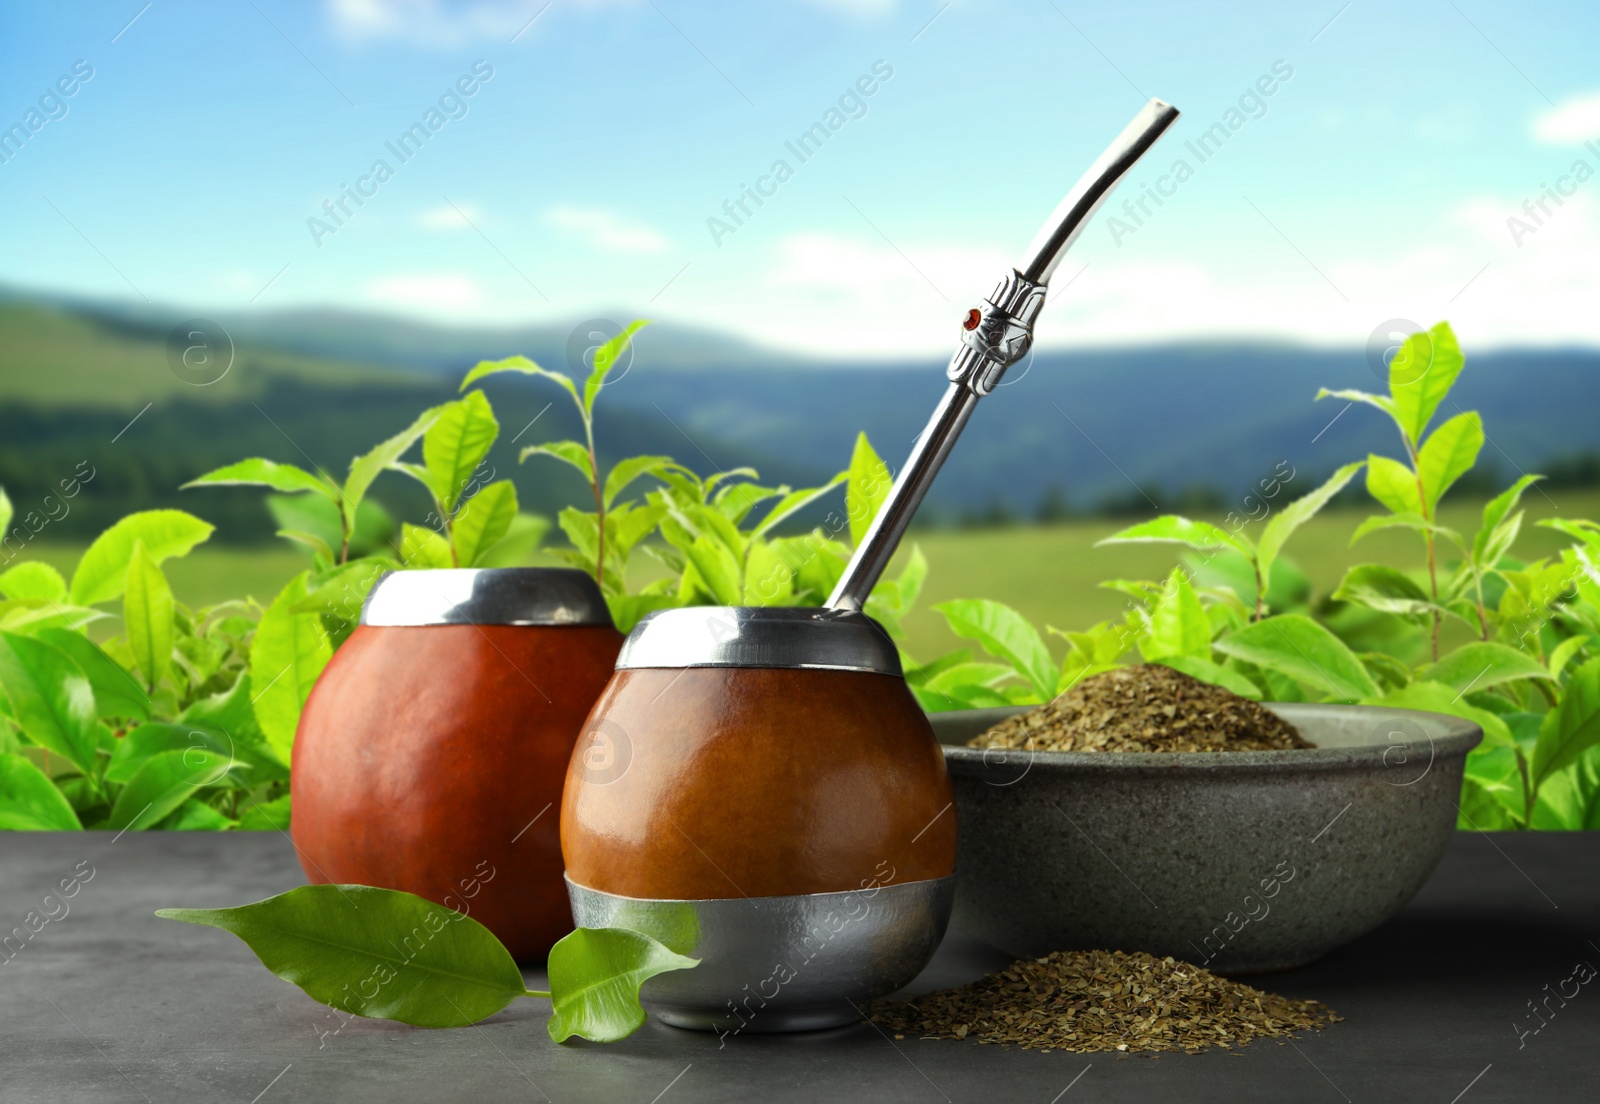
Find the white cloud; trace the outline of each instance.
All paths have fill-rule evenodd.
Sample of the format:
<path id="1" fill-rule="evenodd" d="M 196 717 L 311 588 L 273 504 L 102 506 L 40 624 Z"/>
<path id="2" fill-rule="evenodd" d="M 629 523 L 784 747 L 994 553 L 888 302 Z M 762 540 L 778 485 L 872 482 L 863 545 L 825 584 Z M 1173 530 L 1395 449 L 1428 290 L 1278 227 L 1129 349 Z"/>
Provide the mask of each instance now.
<path id="1" fill-rule="evenodd" d="M 1560 105 L 1540 114 L 1534 121 L 1533 132 L 1536 139 L 1545 144 L 1576 145 L 1595 139 L 1600 139 L 1600 91 L 1569 99 Z"/>
<path id="2" fill-rule="evenodd" d="M 481 0 L 464 4 L 448 4 L 442 0 L 327 0 L 327 14 L 336 32 L 349 41 L 400 40 L 415 45 L 446 49 L 471 41 L 490 39 L 509 40 L 546 7 L 546 0 Z"/>
<path id="3" fill-rule="evenodd" d="M 470 204 L 446 204 L 420 212 L 415 218 L 416 225 L 429 230 L 452 230 L 469 229 L 472 224 L 483 225 L 484 219 L 480 209 Z"/>
<path id="4" fill-rule="evenodd" d="M 428 311 L 450 311 L 480 308 L 483 304 L 483 296 L 477 283 L 469 276 L 453 273 L 430 273 L 426 274 L 404 274 L 386 277 L 371 281 L 365 287 L 366 299 L 380 305 Z"/>
<path id="5" fill-rule="evenodd" d="M 546 212 L 544 218 L 548 224 L 580 236 L 593 246 L 611 251 L 630 253 L 654 253 L 663 251 L 668 243 L 662 235 L 648 227 L 629 223 L 615 215 L 602 209 L 573 206 L 559 206 Z"/>

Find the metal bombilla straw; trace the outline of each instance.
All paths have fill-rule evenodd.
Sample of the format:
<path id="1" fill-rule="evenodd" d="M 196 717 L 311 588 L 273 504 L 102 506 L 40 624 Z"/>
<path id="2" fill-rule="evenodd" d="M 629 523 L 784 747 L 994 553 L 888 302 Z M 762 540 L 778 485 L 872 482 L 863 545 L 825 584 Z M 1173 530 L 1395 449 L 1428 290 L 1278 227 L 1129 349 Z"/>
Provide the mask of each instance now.
<path id="1" fill-rule="evenodd" d="M 1179 116 L 1177 108 L 1153 98 L 1077 182 L 1036 235 L 1020 265 L 1006 275 L 989 298 L 966 315 L 959 345 L 946 370 L 951 383 L 829 599 L 828 608 L 859 611 L 889 563 L 914 514 L 981 397 L 993 392 L 1008 367 L 1024 357 L 1032 342 L 1032 326 L 1044 304 L 1049 279 L 1090 218 L 1126 174 Z"/>

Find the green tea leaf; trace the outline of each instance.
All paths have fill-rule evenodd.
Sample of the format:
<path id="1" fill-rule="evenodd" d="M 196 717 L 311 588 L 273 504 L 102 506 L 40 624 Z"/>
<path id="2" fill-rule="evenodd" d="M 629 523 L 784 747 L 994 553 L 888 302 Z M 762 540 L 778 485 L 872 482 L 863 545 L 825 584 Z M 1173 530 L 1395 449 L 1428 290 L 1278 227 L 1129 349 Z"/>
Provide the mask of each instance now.
<path id="1" fill-rule="evenodd" d="M 1572 674 L 1563 692 L 1559 706 L 1547 714 L 1541 727 L 1532 759 L 1532 773 L 1535 785 L 1574 762 L 1586 751 L 1600 743 L 1600 658 L 1586 663 Z"/>
<path id="2" fill-rule="evenodd" d="M 1523 679 L 1553 679 L 1551 673 L 1534 658 L 1514 648 L 1496 642 L 1471 642 L 1457 649 L 1424 672 L 1423 678 L 1452 687 L 1460 693 L 1477 692 L 1496 685 Z"/>
<path id="3" fill-rule="evenodd" d="M 776 526 L 828 493 L 835 487 L 847 480 L 849 476 L 848 472 L 842 472 L 837 474 L 823 486 L 793 491 L 781 498 L 765 515 L 752 531 L 752 535 L 759 537 L 767 534 Z"/>
<path id="4" fill-rule="evenodd" d="M 1199 550 L 1228 547 L 1253 558 L 1253 549 L 1245 538 L 1235 535 L 1207 522 L 1193 520 L 1177 515 L 1165 515 L 1122 530 L 1112 536 L 1097 542 L 1096 547 L 1117 543 L 1178 543 Z"/>
<path id="5" fill-rule="evenodd" d="M 670 457 L 645 455 L 627 458 L 614 465 L 606 478 L 602 498 L 608 510 L 620 493 L 638 479 L 683 467 Z M 584 460 L 588 461 L 586 449 Z"/>
<path id="6" fill-rule="evenodd" d="M 271 747 L 259 725 L 253 705 L 249 671 L 243 671 L 227 692 L 197 699 L 188 706 L 174 723 L 186 732 L 194 728 L 221 733 L 231 742 L 225 747 L 235 759 L 250 767 L 250 782 L 258 784 L 288 777 L 288 760 Z"/>
<path id="7" fill-rule="evenodd" d="M 1019 612 L 997 601 L 981 599 L 964 599 L 945 602 L 934 606 L 957 636 L 977 642 L 992 655 L 1011 664 L 1044 701 L 1053 699 L 1057 681 L 1057 671 L 1048 649 L 1038 632 Z"/>
<path id="8" fill-rule="evenodd" d="M 160 752 L 146 760 L 132 776 L 118 795 L 105 828 L 112 830 L 139 827 L 149 828 L 164 818 L 199 790 L 222 781 L 233 765 L 231 759 L 197 746 Z"/>
<path id="9" fill-rule="evenodd" d="M 457 566 L 453 559 L 451 546 L 445 538 L 432 529 L 414 525 L 410 523 L 402 523 L 400 548 L 400 561 L 403 567 L 411 569 L 443 569 Z"/>
<path id="10" fill-rule="evenodd" d="M 644 1023 L 646 1016 L 638 1000 L 642 983 L 659 974 L 698 966 L 699 960 L 677 953 L 644 934 L 620 928 L 578 929 L 558 941 L 549 953 L 548 966 L 554 1012 L 548 1023 L 549 1036 L 560 1044 L 575 1035 L 600 1043 L 626 1038 Z"/>
<path id="11" fill-rule="evenodd" d="M 238 826 L 240 830 L 249 831 L 265 830 L 288 831 L 291 826 L 291 794 L 286 794 L 271 801 L 262 802 L 244 809 L 240 816 Z"/>
<path id="12" fill-rule="evenodd" d="M 0 687 L 8 699 L 11 716 L 32 742 L 67 760 L 86 775 L 92 775 L 99 736 L 94 695 L 88 677 L 67 654 L 38 639 L 0 630 Z"/>
<path id="13" fill-rule="evenodd" d="M 1184 655 L 1168 655 L 1153 661 L 1205 682 L 1223 687 L 1249 700 L 1262 700 L 1262 692 L 1256 685 L 1240 673 L 1201 657 Z"/>
<path id="14" fill-rule="evenodd" d="M 70 593 L 73 604 L 86 605 L 113 600 L 123 595 L 135 544 L 141 542 L 153 562 L 159 564 L 172 556 L 182 556 L 209 537 L 214 529 L 212 525 L 184 511 L 165 509 L 139 512 L 125 516 L 97 537 L 80 559 L 73 576 Z"/>
<path id="15" fill-rule="evenodd" d="M 308 573 L 302 572 L 287 584 L 264 613 L 255 634 L 250 655 L 249 671 L 254 695 L 254 710 L 259 726 L 276 756 L 288 763 L 300 712 L 313 684 L 333 654 L 326 633 L 316 615 L 293 613 L 292 607 L 307 596 Z"/>
<path id="16" fill-rule="evenodd" d="M 92 688 L 99 717 L 149 720 L 151 703 L 144 689 L 132 675 L 80 632 L 61 628 L 44 628 L 33 635 L 67 654 L 87 676 Z"/>
<path id="17" fill-rule="evenodd" d="M 520 511 L 513 519 L 505 535 L 495 544 L 480 554 L 478 561 L 479 567 L 519 567 L 528 565 L 551 526 L 550 520 L 544 516 Z M 652 520 L 650 528 L 655 528 Z"/>
<path id="18" fill-rule="evenodd" d="M 1372 516 L 1364 520 L 1353 533 L 1349 543 L 1352 546 L 1370 533 L 1381 530 L 1400 527 L 1412 529 L 1420 533 L 1432 533 L 1446 538 L 1465 550 L 1465 545 L 1459 533 L 1454 530 L 1430 521 L 1414 511 Z"/>
<path id="19" fill-rule="evenodd" d="M 1288 504 L 1270 518 L 1259 540 L 1257 550 L 1257 563 L 1263 578 L 1270 578 L 1271 567 L 1290 535 L 1318 512 L 1337 494 L 1343 489 L 1363 466 L 1363 462 L 1356 462 L 1340 468 L 1321 486 L 1304 496 Z"/>
<path id="20" fill-rule="evenodd" d="M 107 782 L 126 784 L 153 758 L 163 753 L 175 751 L 181 753 L 191 751 L 210 753 L 203 766 L 214 768 L 219 761 L 227 765 L 234 759 L 235 743 L 227 733 L 213 727 L 190 722 L 152 722 L 138 726 L 116 741 L 104 776 Z M 225 765 L 214 779 L 199 769 L 202 765 L 197 758 L 185 765 L 196 767 L 195 777 L 205 785 L 215 784 L 232 767 Z M 148 817 L 143 821 L 147 827 L 155 821 Z"/>
<path id="21" fill-rule="evenodd" d="M 891 490 L 893 481 L 887 465 L 880 458 L 871 445 L 866 434 L 858 433 L 847 474 L 846 503 L 852 544 L 859 546 Z"/>
<path id="22" fill-rule="evenodd" d="M 1465 702 L 1458 691 L 1441 683 L 1419 679 L 1404 688 L 1371 700 L 1367 703 L 1455 716 L 1477 723 L 1484 732 L 1484 746 L 1510 748 L 1516 742 L 1511 729 L 1503 718 Z"/>
<path id="23" fill-rule="evenodd" d="M 402 457 L 437 422 L 443 411 L 443 406 L 427 409 L 407 428 L 377 445 L 369 452 L 353 459 L 342 492 L 345 509 L 348 515 L 358 508 L 371 485 L 378 476 Z"/>
<path id="24" fill-rule="evenodd" d="M 487 376 L 507 372 L 512 372 L 550 379 L 564 388 L 581 410 L 585 409 L 576 386 L 571 378 L 562 373 L 544 369 L 525 356 L 517 355 L 497 361 L 482 361 L 467 373 L 458 390 L 463 391 L 474 382 Z"/>
<path id="25" fill-rule="evenodd" d="M 186 800 L 159 822 L 150 826 L 152 830 L 169 831 L 224 831 L 238 826 L 235 821 L 200 799 L 192 797 Z"/>
<path id="26" fill-rule="evenodd" d="M 1326 628 L 1302 614 L 1282 614 L 1247 625 L 1216 642 L 1214 647 L 1224 653 L 1290 677 L 1340 699 L 1355 700 L 1378 696 L 1378 687 L 1354 653 Z"/>
<path id="27" fill-rule="evenodd" d="M 13 753 L 0 754 L 0 831 L 82 831 L 82 825 L 70 804 L 53 782 L 25 756 Z"/>
<path id="28" fill-rule="evenodd" d="M 1189 581 L 1186 571 L 1182 567 L 1173 569 L 1159 597 L 1151 609 L 1149 629 L 1138 643 L 1139 651 L 1148 661 L 1177 656 L 1188 656 L 1209 660 L 1211 655 L 1211 625 L 1204 608 Z"/>
<path id="29" fill-rule="evenodd" d="M 1374 454 L 1369 456 L 1367 469 L 1366 488 L 1373 498 L 1397 515 L 1420 514 L 1423 504 L 1416 475 L 1409 468 L 1392 458 Z"/>
<path id="30" fill-rule="evenodd" d="M 219 468 L 182 485 L 180 489 L 204 486 L 264 486 L 285 494 L 313 492 L 332 499 L 339 493 L 338 487 L 328 478 L 308 472 L 296 466 L 260 458 L 252 458 Z"/>
<path id="31" fill-rule="evenodd" d="M 1418 468 L 1427 497 L 1430 517 L 1441 498 L 1456 481 L 1474 467 L 1485 440 L 1481 419 L 1477 412 L 1467 412 L 1450 419 L 1433 432 L 1420 450 Z"/>
<path id="32" fill-rule="evenodd" d="M 462 506 L 451 526 L 457 564 L 462 567 L 478 566 L 480 557 L 505 536 L 517 514 L 518 506 L 515 487 L 508 479 L 488 484 Z"/>
<path id="33" fill-rule="evenodd" d="M 437 419 L 423 436 L 424 468 L 427 474 L 426 482 L 439 498 L 446 512 L 454 513 L 473 480 L 477 470 L 498 436 L 499 426 L 489 402 L 482 391 L 473 391 L 460 400 L 442 405 Z"/>
<path id="34" fill-rule="evenodd" d="M 1331 398 L 1352 403 L 1362 403 L 1380 409 L 1398 422 L 1398 417 L 1393 400 L 1387 396 L 1381 396 L 1358 390 L 1332 390 L 1324 388 L 1317 392 L 1314 399 L 1319 401 L 1324 398 Z"/>
<path id="35" fill-rule="evenodd" d="M 1552 677 L 1559 678 L 1568 662 L 1583 649 L 1596 643 L 1593 639 L 1583 635 L 1578 635 L 1565 640 L 1550 652 L 1547 662 L 1548 671 Z"/>
<path id="36" fill-rule="evenodd" d="M 142 542 L 136 542 L 128 571 L 124 601 L 124 622 L 131 651 L 148 684 L 154 686 L 164 677 L 170 664 L 173 650 L 175 605 L 170 588 L 162 572 L 145 551 Z"/>
<path id="37" fill-rule="evenodd" d="M 1354 602 L 1383 612 L 1406 615 L 1424 614 L 1436 608 L 1429 596 L 1418 583 L 1397 569 L 1383 565 L 1365 564 L 1350 568 L 1332 596 L 1335 601 Z"/>
<path id="38" fill-rule="evenodd" d="M 1492 568 L 1495 563 L 1490 561 L 1488 549 L 1491 541 L 1510 513 L 1516 506 L 1527 488 L 1544 477 L 1540 475 L 1523 475 L 1508 489 L 1485 505 L 1482 516 L 1482 524 L 1474 540 L 1473 551 L 1475 559 L 1485 568 Z M 1501 550 L 1502 557 L 1509 546 L 1508 541 L 1506 548 Z M 1493 561 L 1497 562 L 1500 556 L 1495 556 Z"/>
<path id="39" fill-rule="evenodd" d="M 1420 443 L 1438 407 L 1452 388 L 1464 365 L 1464 359 L 1452 329 L 1447 322 L 1441 322 L 1425 333 L 1419 332 L 1409 337 L 1390 363 L 1389 380 L 1396 421 L 1413 444 Z"/>
<path id="40" fill-rule="evenodd" d="M 719 540 L 709 535 L 703 535 L 696 538 L 685 550 L 687 557 L 716 604 L 731 606 L 739 605 L 743 596 L 740 565 L 733 553 Z"/>
<path id="41" fill-rule="evenodd" d="M 4 533 L 9 527 L 14 514 L 14 507 L 3 487 L 0 487 L 0 534 Z"/>
<path id="42" fill-rule="evenodd" d="M 408 893 L 357 885 L 315 885 L 301 887 L 250 905 L 220 909 L 161 909 L 156 916 L 226 930 L 243 940 L 271 972 L 302 989 L 314 999 L 354 1015 L 395 1020 L 420 1027 L 461 1027 L 489 1017 L 528 992 L 512 956 L 487 928 L 467 916 Z"/>
<path id="43" fill-rule="evenodd" d="M 0 574 L 0 595 L 10 599 L 37 599 L 52 602 L 62 602 L 67 596 L 66 582 L 55 568 L 40 561 L 25 561 Z"/>
<path id="44" fill-rule="evenodd" d="M 529 456 L 542 455 L 549 456 L 564 462 L 576 469 L 588 483 L 594 480 L 594 471 L 587 448 L 583 444 L 573 441 L 556 441 L 524 448 L 519 455 L 519 462 L 524 462 Z"/>
<path id="45" fill-rule="evenodd" d="M 628 347 L 634 334 L 650 323 L 646 320 L 635 320 L 614 337 L 595 350 L 590 373 L 584 384 L 583 403 L 585 409 L 591 416 L 596 398 L 620 356 Z"/>

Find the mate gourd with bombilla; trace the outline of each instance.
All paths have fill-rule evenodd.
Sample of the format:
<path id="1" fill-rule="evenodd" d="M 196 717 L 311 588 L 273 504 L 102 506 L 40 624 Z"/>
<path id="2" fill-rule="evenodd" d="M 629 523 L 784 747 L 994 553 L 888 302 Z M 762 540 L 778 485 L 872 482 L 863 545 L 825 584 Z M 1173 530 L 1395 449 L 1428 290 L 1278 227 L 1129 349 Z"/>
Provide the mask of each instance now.
<path id="1" fill-rule="evenodd" d="M 945 931 L 953 900 L 956 834 L 954 801 L 940 746 L 904 679 L 895 645 L 861 610 L 940 466 L 978 402 L 1028 350 L 1050 277 L 1093 211 L 1179 114 L 1153 99 L 1080 180 L 989 299 L 969 312 L 947 373 L 950 385 L 825 608 L 699 607 L 656 611 L 634 628 L 574 750 L 563 796 L 561 839 L 574 916 L 580 927 L 629 926 L 703 960 L 698 969 L 654 977 L 643 988 L 645 1003 L 667 1024 L 727 1032 L 804 1030 L 859 1020 L 858 1003 L 906 985 L 930 960 Z"/>

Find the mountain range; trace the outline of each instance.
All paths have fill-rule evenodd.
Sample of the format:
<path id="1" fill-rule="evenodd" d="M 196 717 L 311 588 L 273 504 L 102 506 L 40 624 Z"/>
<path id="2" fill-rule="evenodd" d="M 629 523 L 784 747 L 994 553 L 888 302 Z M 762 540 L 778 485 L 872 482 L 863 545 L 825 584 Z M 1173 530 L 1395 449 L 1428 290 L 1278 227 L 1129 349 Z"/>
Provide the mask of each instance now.
<path id="1" fill-rule="evenodd" d="M 332 468 L 409 420 L 406 412 L 449 395 L 463 372 L 479 360 L 521 353 L 549 367 L 581 373 L 593 326 L 449 327 L 378 315 L 307 311 L 218 317 L 235 343 L 235 368 L 216 387 L 190 387 L 165 368 L 165 344 L 184 311 L 11 292 L 0 293 L 0 477 L 12 491 L 42 450 L 67 463 L 79 436 L 102 440 L 145 402 L 152 403 L 107 462 L 117 466 L 138 453 L 163 457 L 161 468 L 174 479 L 251 452 L 299 462 L 298 452 Z M 1313 399 L 1320 387 L 1384 389 L 1365 351 L 1231 342 L 1050 351 L 1014 367 L 1004 385 L 981 404 L 929 497 L 930 514 L 944 519 L 998 507 L 1029 514 L 1047 499 L 1083 510 L 1119 502 L 1135 512 L 1200 487 L 1223 509 L 1252 509 L 1246 499 L 1262 478 L 1293 471 L 1292 489 L 1305 490 L 1339 463 L 1396 447 L 1392 428 L 1371 408 Z M 700 470 L 753 465 L 770 481 L 820 481 L 846 465 L 856 432 L 865 431 L 891 466 L 900 463 L 945 387 L 942 360 L 824 362 L 721 335 L 660 323 L 640 332 L 631 362 L 607 388 L 600 405 L 601 446 L 608 454 L 667 453 Z M 1600 445 L 1600 350 L 1517 349 L 1475 354 L 1468 348 L 1466 369 L 1442 417 L 1464 408 L 1482 411 L 1489 439 L 1483 465 L 1501 480 Z M 508 438 L 521 429 L 517 447 L 577 431 L 563 395 L 544 381 L 500 377 L 487 382 Z M 574 492 L 561 473 L 517 465 L 509 450 L 504 459 L 530 504 L 547 509 Z"/>

